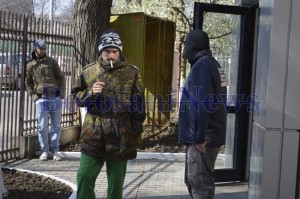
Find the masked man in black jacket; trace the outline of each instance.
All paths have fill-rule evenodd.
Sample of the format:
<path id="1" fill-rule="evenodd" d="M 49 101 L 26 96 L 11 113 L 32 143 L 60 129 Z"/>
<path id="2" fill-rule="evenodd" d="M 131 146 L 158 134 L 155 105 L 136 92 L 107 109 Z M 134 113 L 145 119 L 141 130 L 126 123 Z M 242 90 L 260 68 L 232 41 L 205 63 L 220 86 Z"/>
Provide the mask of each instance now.
<path id="1" fill-rule="evenodd" d="M 186 157 L 185 180 L 189 192 L 192 198 L 197 199 L 214 199 L 215 183 L 213 174 L 214 166 L 220 147 L 225 144 L 226 130 L 226 110 L 227 80 L 223 70 L 210 51 L 209 39 L 207 33 L 198 29 L 190 31 L 186 38 L 186 43 L 184 51 L 185 55 L 192 67 L 182 91 L 182 95 L 180 104 L 179 121 L 179 142 L 188 146 Z"/>

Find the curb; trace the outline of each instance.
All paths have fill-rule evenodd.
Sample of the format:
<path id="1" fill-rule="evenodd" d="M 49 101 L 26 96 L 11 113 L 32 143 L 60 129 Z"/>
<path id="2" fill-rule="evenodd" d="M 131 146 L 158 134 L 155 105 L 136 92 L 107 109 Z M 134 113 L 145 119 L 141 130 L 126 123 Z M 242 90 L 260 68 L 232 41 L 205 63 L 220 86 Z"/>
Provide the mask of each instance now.
<path id="1" fill-rule="evenodd" d="M 151 159 L 168 160 L 185 160 L 185 153 L 156 153 L 142 152 L 138 152 L 137 155 L 136 159 Z M 81 152 L 58 152 L 59 155 L 63 158 L 80 158 L 80 156 Z"/>
<path id="2" fill-rule="evenodd" d="M 137 156 L 136 159 L 150 159 L 169 160 L 180 160 L 184 161 L 186 156 L 186 154 L 184 153 L 159 153 L 141 152 L 137 152 Z M 80 158 L 80 156 L 81 152 L 58 152 L 59 155 L 64 158 Z M 218 157 L 218 159 L 220 159 L 224 160 L 225 156 L 224 154 L 219 154 Z"/>

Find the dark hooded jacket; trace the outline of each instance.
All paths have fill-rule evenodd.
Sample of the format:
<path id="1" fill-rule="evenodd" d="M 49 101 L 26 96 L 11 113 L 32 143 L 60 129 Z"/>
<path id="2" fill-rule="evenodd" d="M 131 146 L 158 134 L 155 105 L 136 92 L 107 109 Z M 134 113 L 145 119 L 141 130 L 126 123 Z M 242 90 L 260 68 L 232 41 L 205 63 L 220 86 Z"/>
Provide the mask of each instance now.
<path id="1" fill-rule="evenodd" d="M 140 136 L 143 131 L 143 122 L 145 118 L 144 99 L 144 90 L 138 70 L 135 66 L 128 64 L 122 56 L 112 67 L 108 64 L 104 63 L 100 56 L 98 61 L 84 68 L 75 85 L 72 89 L 72 93 L 77 99 L 79 105 L 87 108 L 87 114 L 83 123 L 82 132 L 82 139 L 81 152 L 95 157 L 99 157 L 103 159 L 119 159 L 126 160 L 135 158 L 137 154 L 137 147 Z M 97 81 L 101 81 L 105 82 L 105 86 L 101 93 L 97 95 L 92 94 L 91 89 L 92 85 Z"/>
<path id="2" fill-rule="evenodd" d="M 206 142 L 206 147 L 218 147 L 225 144 L 226 128 L 226 110 L 227 80 L 223 70 L 212 54 L 212 53 L 209 49 L 209 41 L 206 33 L 200 30 L 195 30 L 188 34 L 186 40 L 185 55 L 192 66 L 191 70 L 187 78 L 183 89 L 180 103 L 179 118 L 179 142 L 186 145 L 199 144 Z"/>

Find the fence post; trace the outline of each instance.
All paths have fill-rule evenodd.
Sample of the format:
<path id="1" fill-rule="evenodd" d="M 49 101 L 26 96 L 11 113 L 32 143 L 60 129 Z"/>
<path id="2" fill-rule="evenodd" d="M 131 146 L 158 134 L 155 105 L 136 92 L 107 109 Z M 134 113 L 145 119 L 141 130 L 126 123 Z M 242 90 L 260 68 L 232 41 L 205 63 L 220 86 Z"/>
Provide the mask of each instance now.
<path id="1" fill-rule="evenodd" d="M 23 32 L 22 48 L 22 66 L 21 81 L 20 98 L 20 102 L 19 100 L 20 105 L 20 109 L 19 122 L 20 120 L 19 127 L 19 147 L 20 145 L 19 151 L 19 155 L 21 151 L 24 151 L 24 147 L 23 149 L 20 148 L 25 146 L 24 143 L 20 143 L 25 139 L 21 139 L 21 136 L 23 136 L 24 122 L 24 114 L 25 90 L 25 86 L 24 81 L 25 83 L 26 64 L 27 45 L 28 27 L 28 16 L 24 16 L 23 14 L 23 27 L 22 34 Z"/>

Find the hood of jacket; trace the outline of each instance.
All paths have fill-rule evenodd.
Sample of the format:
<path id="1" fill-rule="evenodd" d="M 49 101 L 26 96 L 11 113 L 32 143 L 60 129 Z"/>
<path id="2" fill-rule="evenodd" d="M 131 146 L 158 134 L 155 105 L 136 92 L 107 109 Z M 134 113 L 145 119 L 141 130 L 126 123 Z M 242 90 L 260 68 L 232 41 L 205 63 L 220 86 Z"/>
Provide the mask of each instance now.
<path id="1" fill-rule="evenodd" d="M 195 62 L 199 56 L 199 52 L 205 50 L 209 50 L 210 48 L 209 43 L 209 39 L 207 33 L 199 29 L 195 29 L 188 33 L 186 37 L 184 52 L 185 56 L 191 64 Z"/>

